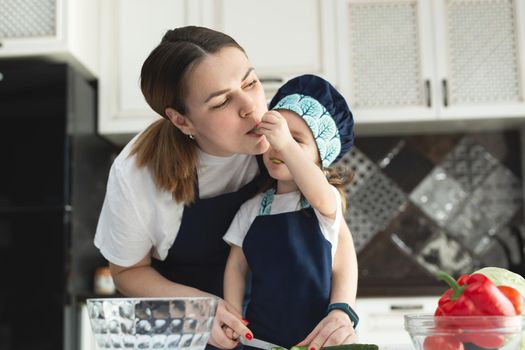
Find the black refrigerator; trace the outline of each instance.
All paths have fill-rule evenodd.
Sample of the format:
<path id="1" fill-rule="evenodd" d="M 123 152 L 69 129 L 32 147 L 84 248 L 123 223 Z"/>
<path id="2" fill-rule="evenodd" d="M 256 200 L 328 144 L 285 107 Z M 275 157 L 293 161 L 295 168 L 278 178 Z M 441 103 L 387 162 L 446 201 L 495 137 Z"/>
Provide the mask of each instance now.
<path id="1" fill-rule="evenodd" d="M 103 200 L 109 167 L 117 148 L 96 134 L 96 82 L 88 82 L 66 64 L 49 62 L 37 59 L 0 60 L 0 281 L 0 350 L 44 350 L 77 349 L 77 303 L 80 297 L 91 294 L 93 270 L 105 263 L 92 243 L 97 220 Z"/>

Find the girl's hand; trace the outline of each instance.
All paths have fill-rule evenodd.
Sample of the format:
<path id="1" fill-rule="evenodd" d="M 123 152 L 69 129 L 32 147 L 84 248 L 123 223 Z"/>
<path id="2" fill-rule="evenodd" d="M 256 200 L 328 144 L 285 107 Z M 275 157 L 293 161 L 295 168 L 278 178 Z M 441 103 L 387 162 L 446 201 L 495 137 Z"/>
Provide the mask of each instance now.
<path id="1" fill-rule="evenodd" d="M 318 350 L 323 347 L 344 344 L 350 344 L 356 342 L 357 337 L 351 321 L 347 314 L 340 310 L 332 310 L 315 328 L 306 338 L 297 345 L 302 346 L 309 345 L 309 350 Z"/>
<path id="2" fill-rule="evenodd" d="M 249 328 L 246 327 L 242 321 L 242 316 L 236 311 L 234 307 L 222 299 L 219 299 L 216 314 L 213 322 L 211 334 L 208 343 L 216 347 L 223 349 L 231 349 L 239 345 L 239 340 L 233 340 L 237 334 L 243 336 L 248 340 L 253 338 L 253 335 Z"/>
<path id="3" fill-rule="evenodd" d="M 270 144 L 273 149 L 280 152 L 288 145 L 293 142 L 295 142 L 289 130 L 287 122 L 282 116 L 279 112 L 272 110 L 267 112 L 263 115 L 262 120 L 258 127 L 258 133 L 266 136 L 266 138 Z"/>

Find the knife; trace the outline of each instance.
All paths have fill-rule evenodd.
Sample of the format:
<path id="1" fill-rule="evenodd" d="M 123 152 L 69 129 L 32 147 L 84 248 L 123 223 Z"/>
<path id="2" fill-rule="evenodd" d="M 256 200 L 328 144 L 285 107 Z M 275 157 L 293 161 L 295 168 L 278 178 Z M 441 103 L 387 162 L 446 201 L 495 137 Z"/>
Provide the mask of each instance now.
<path id="1" fill-rule="evenodd" d="M 288 349 L 278 345 L 262 340 L 255 338 L 250 339 L 252 340 L 248 340 L 243 337 L 240 337 L 240 342 L 244 345 L 253 347 L 265 350 L 270 350 L 273 348 L 277 348 L 275 347 L 281 348 L 284 350 L 288 350 Z"/>

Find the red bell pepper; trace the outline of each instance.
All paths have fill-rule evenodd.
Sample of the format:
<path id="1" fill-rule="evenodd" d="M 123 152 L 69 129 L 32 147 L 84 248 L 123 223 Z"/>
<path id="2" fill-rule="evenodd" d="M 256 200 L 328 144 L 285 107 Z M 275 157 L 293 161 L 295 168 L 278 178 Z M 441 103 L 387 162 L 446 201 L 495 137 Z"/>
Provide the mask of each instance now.
<path id="1" fill-rule="evenodd" d="M 464 350 L 464 346 L 462 342 L 458 339 L 454 337 L 450 336 L 429 336 L 424 339 L 423 348 L 426 350 Z"/>
<path id="2" fill-rule="evenodd" d="M 449 275 L 443 272 L 438 272 L 437 278 L 447 283 L 451 288 L 446 291 L 439 300 L 435 314 L 438 328 L 459 328 L 467 326 L 465 323 L 453 324 L 438 316 L 507 316 L 520 314 L 523 307 L 523 299 L 518 291 L 510 287 L 497 287 L 485 276 L 481 274 L 463 275 L 456 281 Z M 428 337 L 424 344 L 426 350 L 434 350 L 438 349 L 437 345 L 442 348 L 446 347 L 460 350 L 464 347 L 461 342 L 469 342 L 486 349 L 497 348 L 504 344 L 504 337 L 496 334 L 484 333 L 473 334 L 465 333 L 455 338 L 450 336 L 438 336 Z M 492 327 L 488 322 L 473 324 L 469 328 L 480 329 Z M 457 346 L 459 341 L 461 347 Z"/>
<path id="3" fill-rule="evenodd" d="M 440 271 L 437 275 L 438 279 L 446 282 L 451 287 L 441 298 L 438 303 L 438 307 L 442 312 L 446 316 L 489 315 L 516 315 L 516 309 L 511 301 L 492 281 L 482 274 L 462 275 L 457 282 L 449 275 Z"/>

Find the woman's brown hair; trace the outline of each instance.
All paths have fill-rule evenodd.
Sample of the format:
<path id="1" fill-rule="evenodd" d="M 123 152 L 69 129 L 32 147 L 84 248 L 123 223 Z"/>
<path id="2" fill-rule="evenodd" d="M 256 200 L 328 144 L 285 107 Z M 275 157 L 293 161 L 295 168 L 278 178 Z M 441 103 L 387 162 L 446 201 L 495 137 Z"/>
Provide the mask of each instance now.
<path id="1" fill-rule="evenodd" d="M 235 47 L 244 52 L 241 46 L 232 38 L 226 34 L 203 27 L 188 26 L 166 31 L 159 45 L 149 54 L 142 67 L 140 84 L 142 92 L 147 102 L 152 109 L 164 118 L 153 123 L 140 135 L 134 144 L 130 155 L 136 155 L 136 162 L 139 167 L 149 166 L 158 188 L 171 192 L 175 201 L 187 204 L 194 201 L 194 186 L 196 181 L 197 149 L 196 143 L 172 124 L 165 111 L 169 106 L 184 116 L 187 112 L 185 101 L 188 82 L 187 73 L 190 69 L 208 55 L 213 54 L 225 47 Z"/>

